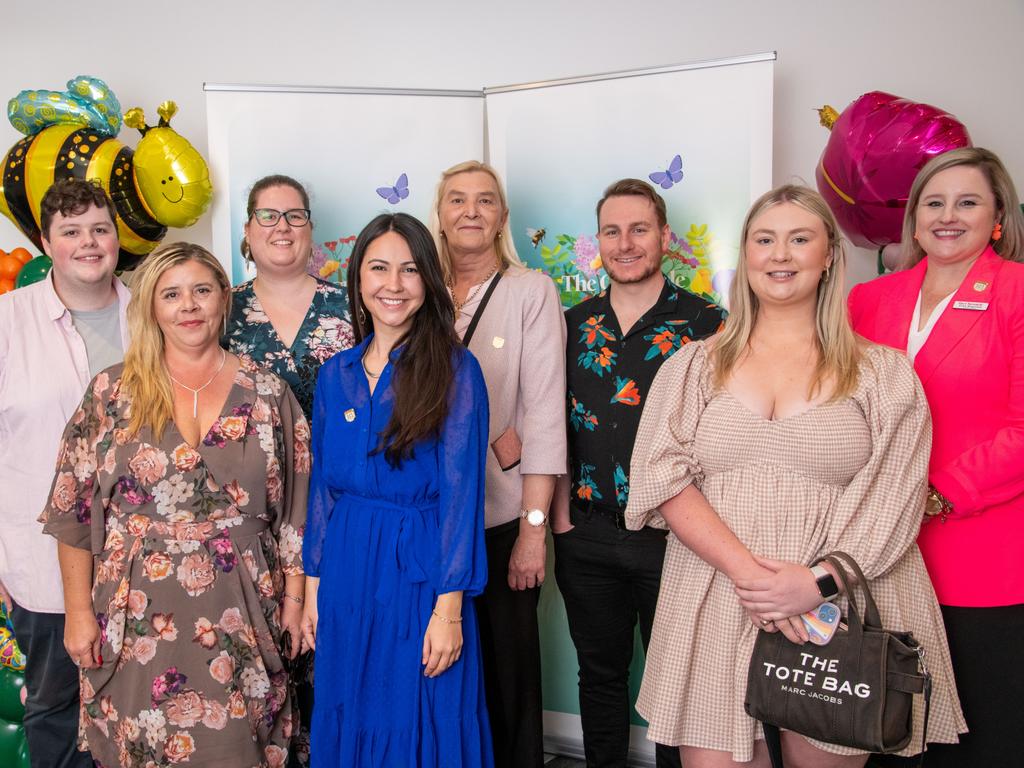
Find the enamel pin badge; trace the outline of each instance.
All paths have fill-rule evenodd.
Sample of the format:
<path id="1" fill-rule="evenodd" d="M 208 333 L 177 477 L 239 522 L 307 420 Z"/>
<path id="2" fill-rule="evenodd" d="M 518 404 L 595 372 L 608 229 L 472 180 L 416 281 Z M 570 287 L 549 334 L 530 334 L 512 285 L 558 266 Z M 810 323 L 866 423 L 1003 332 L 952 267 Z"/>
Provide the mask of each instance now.
<path id="1" fill-rule="evenodd" d="M 344 418 L 347 422 L 352 422 L 356 419 L 356 414 L 354 409 L 348 408 L 350 409 L 345 410 L 343 414 Z"/>

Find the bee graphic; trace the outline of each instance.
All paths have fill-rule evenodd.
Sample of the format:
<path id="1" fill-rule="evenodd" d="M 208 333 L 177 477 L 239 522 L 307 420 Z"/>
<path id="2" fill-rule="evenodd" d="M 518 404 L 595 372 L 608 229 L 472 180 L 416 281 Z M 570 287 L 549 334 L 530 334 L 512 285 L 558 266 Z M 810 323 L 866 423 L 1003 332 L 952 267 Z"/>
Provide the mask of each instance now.
<path id="1" fill-rule="evenodd" d="M 546 230 L 543 228 L 533 229 L 535 228 L 527 228 L 527 234 L 531 241 L 533 247 L 535 250 L 544 239 L 546 235 Z"/>
<path id="2" fill-rule="evenodd" d="M 82 76 L 69 81 L 67 92 L 23 91 L 8 103 L 8 116 L 12 125 L 27 136 L 16 143 L 5 155 L 0 183 L 0 210 L 41 250 L 40 205 L 45 192 L 57 180 L 72 178 L 95 180 L 107 191 L 115 205 L 117 227 L 120 241 L 119 270 L 131 269 L 158 245 L 170 227 L 183 228 L 193 225 L 207 209 L 213 196 L 207 163 L 193 146 L 169 125 L 178 108 L 173 101 L 166 101 L 158 107 L 159 124 L 147 127 L 142 109 L 134 108 L 125 113 L 123 123 L 143 134 L 134 151 L 116 139 L 122 122 L 118 100 L 102 80 Z"/>

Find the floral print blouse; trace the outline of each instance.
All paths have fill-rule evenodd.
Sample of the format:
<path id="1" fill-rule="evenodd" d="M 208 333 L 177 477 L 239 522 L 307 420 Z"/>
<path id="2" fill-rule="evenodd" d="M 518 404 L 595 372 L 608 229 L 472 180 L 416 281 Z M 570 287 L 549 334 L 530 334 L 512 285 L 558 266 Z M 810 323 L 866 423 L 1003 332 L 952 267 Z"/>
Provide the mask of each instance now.
<path id="1" fill-rule="evenodd" d="M 253 280 L 233 287 L 232 307 L 223 345 L 236 354 L 248 356 L 281 376 L 292 389 L 306 417 L 310 418 L 317 374 L 321 365 L 338 352 L 353 346 L 354 338 L 349 316 L 347 297 L 344 289 L 322 280 L 317 280 L 317 286 L 308 311 L 291 346 L 287 347 L 277 333 L 265 312 L 253 288 Z"/>
<path id="2" fill-rule="evenodd" d="M 49 503 L 43 513 L 44 531 L 67 545 L 91 550 L 95 557 L 93 605 L 101 631 L 101 667 L 81 671 L 80 739 L 104 767 L 161 766 L 182 762 L 232 768 L 285 766 L 295 718 L 280 649 L 281 603 L 286 575 L 299 575 L 310 465 L 308 422 L 282 378 L 244 358 L 219 417 L 197 446 L 187 443 L 172 421 L 159 439 L 146 427 L 133 436 L 128 429 L 132 399 L 121 388 L 121 364 L 95 377 L 64 433 Z"/>

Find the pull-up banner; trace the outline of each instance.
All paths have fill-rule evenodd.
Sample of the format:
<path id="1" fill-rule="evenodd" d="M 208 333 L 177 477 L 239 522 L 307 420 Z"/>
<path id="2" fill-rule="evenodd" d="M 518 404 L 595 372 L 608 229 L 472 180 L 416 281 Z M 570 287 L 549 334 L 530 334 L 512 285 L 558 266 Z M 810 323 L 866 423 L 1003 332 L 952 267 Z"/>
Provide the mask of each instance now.
<path id="1" fill-rule="evenodd" d="M 463 160 L 483 157 L 484 98 L 482 92 L 206 84 L 210 168 L 215 190 L 212 217 L 214 251 L 236 284 L 254 275 L 239 253 L 248 192 L 256 180 L 269 174 L 284 174 L 299 180 L 309 191 L 314 225 L 312 272 L 341 283 L 356 234 L 376 215 L 387 210 L 407 212 L 426 222 L 437 180 L 443 170 Z"/>
<path id="2" fill-rule="evenodd" d="M 742 219 L 751 202 L 771 187 L 773 74 L 774 52 L 706 62 L 469 91 L 206 85 L 210 166 L 215 188 L 213 219 L 215 251 L 237 283 L 251 276 L 239 253 L 247 192 L 258 177 L 285 172 L 303 182 L 311 193 L 315 227 L 311 272 L 341 283 L 356 233 L 382 210 L 400 210 L 427 221 L 436 184 L 443 169 L 467 159 L 485 159 L 497 168 L 506 182 L 515 247 L 526 264 L 550 274 L 568 307 L 607 285 L 598 247 L 595 205 L 608 183 L 627 176 L 651 181 L 666 200 L 672 241 L 662 269 L 675 283 L 715 301 L 724 302 L 737 258 Z M 545 738 L 551 751 L 582 755 L 575 654 L 550 562 L 539 608 L 542 634 Z M 631 764 L 654 765 L 652 747 L 644 738 L 644 723 L 634 712 Z M 630 683 L 634 696 L 642 675 L 643 657 L 638 636 Z"/>
<path id="3" fill-rule="evenodd" d="M 651 181 L 666 201 L 672 238 L 663 269 L 677 285 L 720 302 L 725 298 L 737 255 L 739 230 L 748 205 L 771 186 L 773 53 L 720 61 L 485 89 L 490 162 L 501 172 L 506 182 L 517 250 L 528 264 L 547 271 L 558 284 L 565 306 L 571 306 L 608 284 L 598 253 L 595 205 L 608 183 L 627 176 Z"/>

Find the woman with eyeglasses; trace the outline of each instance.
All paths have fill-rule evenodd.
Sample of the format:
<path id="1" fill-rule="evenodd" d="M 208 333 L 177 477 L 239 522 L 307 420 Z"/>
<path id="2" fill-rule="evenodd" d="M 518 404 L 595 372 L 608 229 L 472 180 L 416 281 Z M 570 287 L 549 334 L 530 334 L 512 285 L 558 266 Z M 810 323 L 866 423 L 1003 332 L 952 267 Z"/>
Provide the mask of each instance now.
<path id="1" fill-rule="evenodd" d="M 233 353 L 251 358 L 283 378 L 293 391 L 307 419 L 311 418 L 313 395 L 320 366 L 338 352 L 354 345 L 345 290 L 307 273 L 312 246 L 312 226 L 308 195 L 302 184 L 287 175 L 269 175 L 255 182 L 247 198 L 247 216 L 241 248 L 242 256 L 256 265 L 256 278 L 233 288 L 231 312 L 225 328 L 224 345 Z M 292 669 L 300 720 L 292 746 L 292 766 L 308 765 L 309 722 L 313 703 L 313 653 L 301 656 Z"/>
<path id="2" fill-rule="evenodd" d="M 283 175 L 271 175 L 256 181 L 247 197 L 247 216 L 241 248 L 242 256 L 255 264 L 256 278 L 234 287 L 232 309 L 225 333 L 228 348 L 234 353 L 247 355 L 285 379 L 295 394 L 306 416 L 310 416 L 317 373 L 324 362 L 338 352 L 351 347 L 354 341 L 344 289 L 308 274 L 308 265 L 312 247 L 312 226 L 308 193 L 298 181 Z"/>

